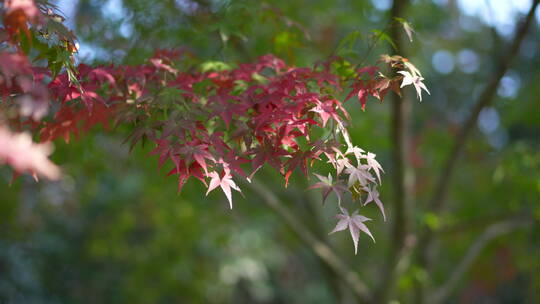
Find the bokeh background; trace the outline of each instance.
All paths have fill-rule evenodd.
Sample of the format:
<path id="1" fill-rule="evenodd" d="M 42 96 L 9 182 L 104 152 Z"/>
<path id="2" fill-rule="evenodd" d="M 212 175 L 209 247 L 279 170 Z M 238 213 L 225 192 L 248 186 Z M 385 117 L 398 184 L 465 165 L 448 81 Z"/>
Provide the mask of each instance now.
<path id="1" fill-rule="evenodd" d="M 206 196 L 203 185 L 191 180 L 178 195 L 176 181 L 157 169 L 157 157 L 147 155 L 152 147 L 139 145 L 132 151 L 123 143 L 127 130 L 106 131 L 98 129 L 70 144 L 56 143 L 52 159 L 61 166 L 66 175 L 60 182 L 35 182 L 26 176 L 9 185 L 11 173 L 6 167 L 0 170 L 0 303 L 354 303 L 355 297 L 340 280 L 258 195 L 245 188 L 244 197 L 236 196 L 234 210 L 229 210 L 224 196 L 216 192 Z M 452 136 L 467 117 L 476 98 L 493 74 L 509 44 L 519 19 L 529 10 L 532 0 L 415 0 L 404 14 L 415 30 L 414 40 L 405 44 L 403 52 L 420 69 L 431 92 L 422 103 L 414 101 L 411 125 L 411 142 L 408 163 L 414 173 L 412 220 L 415 227 L 427 225 L 436 231 L 438 249 L 434 267 L 429 272 L 412 261 L 397 279 L 390 298 L 397 303 L 414 303 L 415 282 L 429 282 L 430 287 L 443 284 L 484 230 L 493 223 L 525 215 L 534 222 L 489 240 L 448 297 L 447 303 L 539 303 L 540 299 L 540 107 L 540 10 L 513 64 L 501 80 L 493 104 L 483 110 L 449 189 L 448 209 L 442 214 L 427 213 L 425 206 L 452 142 Z M 205 60 L 248 61 L 271 52 L 298 66 L 307 66 L 336 52 L 340 43 L 356 31 L 360 34 L 346 56 L 374 63 L 380 54 L 390 52 L 388 44 L 380 43 L 369 53 L 371 30 L 386 28 L 392 0 L 276 0 L 264 2 L 241 0 L 63 0 L 55 2 L 80 40 L 79 60 L 84 63 L 140 64 L 158 48 L 186 47 Z M 371 100 L 363 113 L 354 102 L 347 105 L 353 118 L 350 129 L 355 144 L 375 153 L 387 172 L 380 190 L 390 218 L 385 224 L 375 210 L 368 210 L 376 244 L 363 237 L 356 257 L 348 232 L 327 236 L 334 224 L 335 204 L 320 205 L 320 192 L 305 190 L 310 183 L 298 173 L 286 190 L 280 177 L 269 169 L 259 173 L 256 179 L 274 192 L 297 219 L 338 252 L 370 287 L 379 279 L 384 255 L 392 246 L 389 229 L 392 218 L 390 103 L 379 104 Z"/>

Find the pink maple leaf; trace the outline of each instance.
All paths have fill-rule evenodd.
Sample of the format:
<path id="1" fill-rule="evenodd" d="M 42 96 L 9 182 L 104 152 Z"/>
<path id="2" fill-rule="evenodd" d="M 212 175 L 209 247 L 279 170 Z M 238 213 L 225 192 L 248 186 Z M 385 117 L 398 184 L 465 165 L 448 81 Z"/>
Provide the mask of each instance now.
<path id="1" fill-rule="evenodd" d="M 229 202 L 231 210 L 233 206 L 232 203 L 232 193 L 231 189 L 241 192 L 240 188 L 234 182 L 230 173 L 230 169 L 225 166 L 223 176 L 220 176 L 217 172 L 213 171 L 208 173 L 207 177 L 211 178 L 206 195 L 213 190 L 219 186 L 222 190 L 226 196 Z"/>
<path id="2" fill-rule="evenodd" d="M 328 178 L 317 174 L 314 174 L 320 181 L 309 187 L 308 189 L 315 189 L 319 188 L 322 189 L 323 204 L 331 192 L 334 192 L 338 198 L 338 202 L 341 204 L 342 194 L 348 191 L 347 187 L 339 180 L 333 181 L 333 178 L 331 174 L 328 174 Z"/>
<path id="3" fill-rule="evenodd" d="M 367 227 L 363 222 L 372 220 L 359 214 L 357 209 L 351 216 L 345 208 L 341 208 L 341 214 L 336 215 L 336 218 L 339 220 L 335 227 L 329 234 L 332 234 L 336 232 L 346 230 L 344 229 L 349 229 L 352 237 L 355 249 L 355 255 L 357 254 L 357 250 L 359 238 L 360 230 L 368 235 L 375 241 L 371 233 Z"/>
<path id="4" fill-rule="evenodd" d="M 60 176 L 60 169 L 47 158 L 52 151 L 51 147 L 49 143 L 42 143 L 38 144 L 33 142 L 30 135 L 26 133 L 12 133 L 6 128 L 0 125 L 0 163 L 7 163 L 14 169 L 16 173 L 31 173 L 37 180 L 37 175 L 46 177 L 51 180 L 57 180 Z"/>

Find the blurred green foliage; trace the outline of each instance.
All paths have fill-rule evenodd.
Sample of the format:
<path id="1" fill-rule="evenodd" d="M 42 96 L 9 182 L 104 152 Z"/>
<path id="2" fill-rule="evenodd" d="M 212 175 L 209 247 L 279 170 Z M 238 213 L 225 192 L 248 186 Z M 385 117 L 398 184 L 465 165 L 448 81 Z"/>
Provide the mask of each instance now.
<path id="1" fill-rule="evenodd" d="M 205 188 L 191 180 L 179 195 L 175 179 L 165 177 L 168 167 L 158 171 L 156 157 L 147 155 L 152 147 L 137 147 L 130 153 L 122 141 L 128 132 L 97 130 L 67 145 L 58 141 L 53 158 L 68 176 L 60 182 L 34 182 L 25 176 L 8 186 L 11 176 L 7 168 L 0 169 L 0 260 L 0 303 L 347 303 L 354 297 L 339 281 L 256 195 L 244 188 L 244 199 L 237 199 L 232 212 L 219 194 L 204 196 Z M 413 141 L 410 161 L 416 174 L 413 215 L 417 226 L 428 225 L 440 235 L 440 258 L 432 275 L 413 264 L 398 281 L 397 300 L 412 302 L 410 295 L 416 281 L 430 281 L 434 285 L 442 283 L 487 224 L 524 213 L 540 219 L 540 123 L 538 112 L 540 69 L 539 45 L 540 28 L 537 22 L 502 85 L 493 107 L 483 114 L 451 186 L 450 208 L 443 216 L 424 212 L 424 206 L 451 143 L 451 135 L 470 110 L 474 99 L 491 74 L 509 37 L 461 11 L 454 1 L 417 0 L 407 12 L 406 18 L 417 32 L 404 53 L 420 68 L 432 93 L 422 104 L 415 103 L 413 114 Z M 368 54 L 374 31 L 383 31 L 388 23 L 388 11 L 370 1 L 315 0 L 262 2 L 242 0 L 212 1 L 79 0 L 59 2 L 81 42 L 81 61 L 88 62 L 142 63 L 156 48 L 185 47 L 207 61 L 202 70 L 225 69 L 230 62 L 247 61 L 271 52 L 299 66 L 310 65 L 335 53 L 358 61 L 374 62 L 379 54 L 389 52 L 388 44 L 379 44 Z M 532 303 L 540 300 L 536 291 L 540 289 L 540 228 L 533 226 L 497 239 L 484 251 L 452 297 L 452 302 Z M 377 244 L 361 239 L 359 255 L 355 257 L 347 233 L 325 236 L 334 224 L 332 203 L 321 207 L 318 192 L 306 192 L 307 182 L 297 173 L 288 189 L 283 189 L 283 180 L 271 171 L 264 171 L 257 178 L 280 196 L 303 223 L 338 250 L 370 286 L 379 279 L 383 253 L 389 248 L 388 224 L 378 220 L 371 224 Z M 391 174 L 389 131 L 389 105 L 369 101 L 366 113 L 350 103 L 352 141 L 377 154 L 386 171 Z M 391 181 L 386 176 L 381 191 L 384 203 L 390 201 Z M 449 53 L 451 62 L 435 59 Z"/>

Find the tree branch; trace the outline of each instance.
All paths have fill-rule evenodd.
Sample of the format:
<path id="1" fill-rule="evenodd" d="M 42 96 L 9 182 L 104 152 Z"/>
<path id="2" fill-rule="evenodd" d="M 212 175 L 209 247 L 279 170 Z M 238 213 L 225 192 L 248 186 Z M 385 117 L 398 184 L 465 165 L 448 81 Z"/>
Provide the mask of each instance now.
<path id="1" fill-rule="evenodd" d="M 489 225 L 497 223 L 511 218 L 525 217 L 531 212 L 528 210 L 522 210 L 522 211 L 513 213 L 497 214 L 488 214 L 470 219 L 469 220 L 446 225 L 442 225 L 442 226 L 433 232 L 436 234 L 442 236 L 453 235 L 451 234 L 469 233 L 475 230 L 481 229 Z"/>
<path id="2" fill-rule="evenodd" d="M 291 213 L 278 198 L 276 195 L 256 181 L 252 181 L 251 183 L 247 184 L 251 189 L 259 195 L 263 201 L 279 215 L 283 218 L 286 223 L 297 235 L 302 241 L 312 249 L 315 254 L 335 272 L 351 289 L 360 300 L 364 302 L 369 302 L 371 298 L 367 287 L 360 278 L 358 274 L 350 269 L 353 269 L 326 244 L 320 240 Z"/>
<path id="3" fill-rule="evenodd" d="M 490 81 L 480 95 L 470 115 L 465 123 L 456 136 L 455 141 L 449 156 L 445 162 L 443 171 L 437 181 L 434 193 L 430 201 L 428 206 L 432 211 L 437 212 L 443 208 L 446 198 L 451 178 L 455 169 L 457 162 L 476 123 L 480 112 L 493 101 L 497 88 L 502 78 L 509 68 L 513 60 L 516 56 L 523 40 L 530 26 L 533 21 L 536 8 L 540 2 L 540 0 L 534 0 L 527 15 L 518 28 L 511 44 L 508 52 L 501 62 L 495 73 L 494 77 Z"/>
<path id="4" fill-rule="evenodd" d="M 410 118 L 412 109 L 412 104 L 403 97 L 392 95 L 392 120 L 390 137 L 392 145 L 392 164 L 393 208 L 391 234 L 392 241 L 386 262 L 383 269 L 381 278 L 375 294 L 375 299 L 380 302 L 385 302 L 392 292 L 395 280 L 398 275 L 398 270 L 403 267 L 396 267 L 406 252 L 406 240 L 409 229 L 410 222 L 408 214 L 410 193 L 412 188 L 413 175 L 412 171 L 407 165 L 408 146 L 410 142 L 409 135 Z M 404 53 L 404 44 L 403 29 L 393 25 L 390 29 L 390 36 L 401 55 L 407 57 Z M 394 0 L 390 14 L 390 23 L 393 23 L 395 17 L 403 17 L 405 9 L 410 2 L 407 0 Z M 395 50 L 391 49 L 394 54 Z"/>
<path id="5" fill-rule="evenodd" d="M 534 19 L 535 10 L 539 4 L 540 0 L 534 0 L 527 15 L 518 27 L 508 51 L 501 61 L 493 77 L 488 83 L 478 98 L 472 110 L 470 115 L 463 126 L 456 135 L 455 140 L 450 153 L 443 167 L 442 173 L 437 180 L 433 194 L 431 198 L 428 202 L 427 209 L 434 213 L 440 213 L 444 206 L 453 173 L 455 169 L 457 162 L 476 123 L 481 110 L 492 102 L 501 79 L 507 71 L 518 52 L 522 42 Z M 425 226 L 419 238 L 418 259 L 419 265 L 424 268 L 429 268 L 430 262 L 429 253 L 432 243 L 434 232 Z M 424 286 L 418 284 L 416 288 L 416 301 L 420 302 L 424 300 Z"/>
<path id="6" fill-rule="evenodd" d="M 444 302 L 454 289 L 462 278 L 468 271 L 483 249 L 487 246 L 489 242 L 496 238 L 520 228 L 525 227 L 533 222 L 529 219 L 525 220 L 522 218 L 513 219 L 499 222 L 491 225 L 476 239 L 468 250 L 464 257 L 452 273 L 446 283 L 445 283 L 435 291 L 432 295 L 428 297 L 427 303 L 439 303 Z"/>

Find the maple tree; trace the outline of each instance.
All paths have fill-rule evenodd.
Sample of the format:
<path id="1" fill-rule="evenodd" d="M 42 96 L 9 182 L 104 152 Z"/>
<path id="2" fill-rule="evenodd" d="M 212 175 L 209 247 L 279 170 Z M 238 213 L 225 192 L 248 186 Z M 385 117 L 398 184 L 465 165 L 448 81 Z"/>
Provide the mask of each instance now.
<path id="1" fill-rule="evenodd" d="M 539 59 L 531 55 L 537 50 L 539 0 L 531 0 L 527 15 L 523 3 L 488 1 L 310 1 L 308 5 L 300 1 L 199 0 L 157 1 L 133 0 L 5 0 L 0 2 L 0 169 L 5 181 L 0 208 L 0 302 L 81 302 L 309 303 L 380 303 L 391 302 L 438 303 L 495 299 L 536 299 L 538 249 L 534 242 L 540 214 L 533 198 L 538 191 L 537 119 L 535 109 Z M 475 14 L 464 8 L 482 2 Z M 416 32 L 403 17 L 415 24 Z"/>
<path id="2" fill-rule="evenodd" d="M 59 168 L 47 159 L 50 149 L 50 142 L 60 138 L 67 142 L 100 123 L 105 127 L 124 125 L 132 126 L 133 131 L 127 138 L 132 147 L 141 140 L 153 142 L 156 146 L 151 153 L 159 156 L 158 166 L 171 165 L 168 175 L 177 175 L 179 192 L 190 177 L 194 177 L 207 186 L 207 193 L 221 187 L 232 209 L 232 190 L 242 192 L 234 180 L 243 179 L 250 181 L 258 170 L 267 164 L 279 172 L 287 185 L 293 171 L 299 170 L 309 177 L 312 162 L 326 160 L 336 170 L 326 178 L 316 174 L 321 181 L 310 188 L 322 188 L 324 202 L 331 191 L 337 195 L 341 219 L 334 231 L 342 230 L 347 221 L 357 252 L 358 228 L 372 236 L 356 214 L 349 218 L 342 204 L 342 197 L 347 193 L 364 205 L 374 201 L 385 219 L 384 208 L 378 197 L 377 185 L 381 183 L 382 168 L 372 152 L 366 152 L 352 143 L 347 130 L 349 115 L 339 98 L 348 92 L 345 102 L 355 95 L 364 111 L 369 95 L 382 102 L 389 90 L 399 95 L 402 87 L 413 84 L 421 101 L 421 89 L 428 92 L 416 67 L 404 57 L 384 55 L 374 66 L 356 66 L 343 58 L 334 56 L 311 67 L 295 67 L 272 55 L 266 55 L 251 63 L 202 65 L 188 49 L 159 50 L 143 64 L 132 66 L 113 65 L 91 66 L 76 63 L 76 37 L 64 27 L 53 6 L 46 1 L 10 0 L 3 3 L 2 50 L 0 54 L 0 89 L 2 93 L 0 141 L 7 149 L 0 149 L 0 159 L 14 169 L 15 175 L 27 173 L 52 179 L 60 178 Z M 39 143 L 32 143 L 29 134 L 36 138 Z"/>

